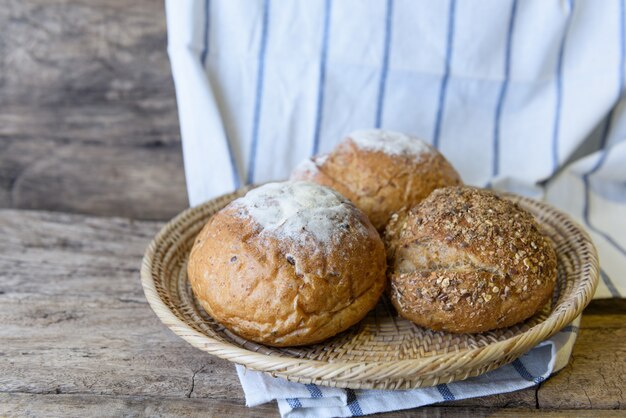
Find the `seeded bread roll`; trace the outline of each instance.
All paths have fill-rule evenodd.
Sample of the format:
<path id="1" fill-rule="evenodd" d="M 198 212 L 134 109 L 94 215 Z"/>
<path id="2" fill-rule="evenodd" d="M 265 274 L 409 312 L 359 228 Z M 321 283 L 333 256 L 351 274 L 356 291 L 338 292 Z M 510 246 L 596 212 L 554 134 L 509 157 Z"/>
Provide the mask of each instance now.
<path id="1" fill-rule="evenodd" d="M 329 154 L 306 160 L 297 167 L 290 177 L 295 180 L 309 180 L 335 189 L 352 201 L 359 209 L 363 210 L 377 229 L 382 232 L 392 213 L 404 207 L 413 207 L 437 188 L 462 184 L 459 175 L 446 159 L 435 149 L 418 138 L 397 132 L 377 130 L 364 130 L 351 133 Z"/>
<path id="2" fill-rule="evenodd" d="M 248 192 L 245 197 L 235 200 L 211 218 L 198 236 L 190 255 L 188 274 L 193 291 L 203 307 L 211 316 L 231 330 L 245 338 L 272 346 L 290 346 L 310 344 L 322 341 L 348 328 L 359 321 L 375 306 L 386 285 L 386 263 L 384 246 L 380 237 L 365 215 L 340 194 L 328 188 L 309 182 L 286 182 L 267 184 Z"/>
<path id="3" fill-rule="evenodd" d="M 527 319 L 540 310 L 551 298 L 556 283 L 556 254 L 549 241 L 540 231 L 532 215 L 513 203 L 503 199 L 490 191 L 467 187 L 451 187 L 437 190 L 411 210 L 395 215 L 387 228 L 385 236 L 388 252 L 391 299 L 399 314 L 419 325 L 433 329 L 459 333 L 476 333 L 509 326 Z"/>

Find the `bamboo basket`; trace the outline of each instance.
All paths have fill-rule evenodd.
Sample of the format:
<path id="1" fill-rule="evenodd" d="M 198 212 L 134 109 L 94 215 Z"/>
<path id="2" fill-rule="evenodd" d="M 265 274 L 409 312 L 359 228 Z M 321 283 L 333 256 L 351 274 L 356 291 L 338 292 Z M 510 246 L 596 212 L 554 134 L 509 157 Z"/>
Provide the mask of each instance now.
<path id="1" fill-rule="evenodd" d="M 141 278 L 146 297 L 153 310 L 168 328 L 195 347 L 226 360 L 296 382 L 356 389 L 406 389 L 429 386 L 456 381 L 479 375 L 511 362 L 570 323 L 579 315 L 591 299 L 598 282 L 599 272 L 597 253 L 588 235 L 566 215 L 546 204 L 526 198 L 512 195 L 505 196 L 533 214 L 556 249 L 558 260 L 558 281 L 551 303 L 539 313 L 523 323 L 504 329 L 478 334 L 453 334 L 427 330 L 397 316 L 392 306 L 385 298 L 357 325 L 331 339 L 315 345 L 289 348 L 272 348 L 246 340 L 226 329 L 206 314 L 194 298 L 186 276 L 187 259 L 196 235 L 211 216 L 234 199 L 246 193 L 249 187 L 230 193 L 183 212 L 163 227 L 148 247 L 143 260 Z"/>

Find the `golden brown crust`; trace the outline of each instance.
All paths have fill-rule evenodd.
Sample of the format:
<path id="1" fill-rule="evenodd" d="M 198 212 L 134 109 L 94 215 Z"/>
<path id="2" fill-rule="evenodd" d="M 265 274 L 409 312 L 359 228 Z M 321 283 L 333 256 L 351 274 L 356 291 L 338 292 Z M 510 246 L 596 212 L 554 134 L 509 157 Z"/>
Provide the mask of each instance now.
<path id="1" fill-rule="evenodd" d="M 419 141 L 425 151 L 417 155 L 408 153 L 404 154 L 392 154 L 379 150 L 360 147 L 349 135 L 329 154 L 320 158 L 315 158 L 296 169 L 290 177 L 295 180 L 309 180 L 333 188 L 345 196 L 367 215 L 377 230 L 382 231 L 393 213 L 404 207 L 413 207 L 437 188 L 462 184 L 461 178 L 448 161 L 438 151 L 415 138 L 407 137 L 414 141 Z M 383 136 L 386 131 L 380 131 Z"/>
<path id="2" fill-rule="evenodd" d="M 388 251 L 391 298 L 395 307 L 402 316 L 422 326 L 453 332 L 480 332 L 512 325 L 528 318 L 542 308 L 552 295 L 556 280 L 556 254 L 549 241 L 540 231 L 532 215 L 510 202 L 489 191 L 468 187 L 451 187 L 437 190 L 413 209 L 395 215 L 387 228 L 385 237 Z"/>
<path id="3" fill-rule="evenodd" d="M 266 229 L 250 215 L 248 209 L 234 201 L 211 218 L 197 237 L 189 259 L 188 274 L 193 291 L 206 311 L 219 322 L 245 338 L 272 346 L 292 346 L 316 343 L 341 332 L 359 321 L 375 306 L 385 286 L 385 273 L 386 267 L 384 246 L 377 232 L 362 212 L 343 198 L 342 209 L 350 215 L 333 230 L 331 239 L 323 245 L 311 232 L 303 231 L 297 238 Z"/>

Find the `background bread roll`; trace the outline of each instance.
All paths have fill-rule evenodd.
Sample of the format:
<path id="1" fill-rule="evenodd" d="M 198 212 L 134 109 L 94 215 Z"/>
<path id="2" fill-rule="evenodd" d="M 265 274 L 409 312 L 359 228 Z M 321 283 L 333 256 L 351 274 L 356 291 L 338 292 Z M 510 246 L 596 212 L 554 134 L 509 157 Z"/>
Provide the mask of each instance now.
<path id="1" fill-rule="evenodd" d="M 474 333 L 509 326 L 529 318 L 544 306 L 553 293 L 556 279 L 556 254 L 550 243 L 539 230 L 532 215 L 510 202 L 489 191 L 467 187 L 452 187 L 437 190 L 411 210 L 394 216 L 387 229 L 385 238 L 388 243 L 390 288 L 391 298 L 400 315 L 422 326 L 437 330 Z"/>
<path id="2" fill-rule="evenodd" d="M 206 311 L 219 322 L 245 338 L 273 346 L 303 345 L 319 342 L 346 329 L 360 320 L 375 306 L 386 284 L 386 263 L 384 246 L 380 237 L 365 215 L 340 194 L 328 188 L 308 182 L 269 183 L 251 191 L 244 197 L 234 201 L 212 217 L 197 238 L 189 259 L 188 274 L 193 291 Z"/>
<path id="3" fill-rule="evenodd" d="M 351 133 L 327 155 L 315 157 L 300 164 L 293 172 L 291 178 L 298 180 L 309 180 L 335 189 L 352 201 L 357 207 L 363 210 L 378 230 L 383 230 L 392 213 L 404 207 L 413 207 L 437 188 L 462 184 L 459 175 L 446 159 L 435 149 L 418 138 L 397 132 L 377 130 L 362 130 Z"/>

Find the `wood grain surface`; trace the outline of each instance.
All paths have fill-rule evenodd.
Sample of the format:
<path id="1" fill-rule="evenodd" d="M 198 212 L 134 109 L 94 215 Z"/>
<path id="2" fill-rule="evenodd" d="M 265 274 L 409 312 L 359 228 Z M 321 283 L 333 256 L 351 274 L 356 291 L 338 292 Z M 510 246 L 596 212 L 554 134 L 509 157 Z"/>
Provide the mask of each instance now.
<path id="1" fill-rule="evenodd" d="M 162 0 L 3 0 L 0 9 L 0 209 L 0 233 L 0 416 L 278 416 L 275 403 L 248 409 L 232 365 L 195 349 L 168 331 L 150 310 L 140 286 L 139 267 L 143 251 L 162 223 L 124 219 L 166 220 L 187 206 L 175 96 L 166 49 L 166 26 Z M 524 416 L 529 415 L 599 417 L 624 415 L 624 383 L 626 379 L 626 300 L 594 301 L 585 312 L 570 366 L 539 386 L 522 391 L 385 414 L 384 417 L 443 416 Z M 85 213 L 100 217 L 66 214 L 61 212 Z"/>
<path id="2" fill-rule="evenodd" d="M 251 410 L 237 402 L 226 401 L 218 404 L 209 403 L 199 399 L 172 399 L 75 395 L 37 396 L 23 394 L 0 394 L 0 413 L 4 409 L 5 413 L 30 416 L 38 416 L 43 409 L 53 416 L 87 416 L 97 411 L 98 416 L 113 416 L 136 417 L 152 416 L 165 417 L 196 417 L 200 418 L 213 417 L 279 417 L 276 406 L 272 404 L 260 406 Z M 449 418 L 514 417 L 524 417 L 533 416 L 552 417 L 601 418 L 618 416 L 618 411 L 594 410 L 564 410 L 552 411 L 512 408 L 495 410 L 491 408 L 479 407 L 465 407 L 436 406 L 378 415 L 387 418 L 434 418 L 445 417 Z"/>
<path id="3" fill-rule="evenodd" d="M 166 27 L 162 0 L 4 0 L 0 9 L 0 207 L 54 210 L 150 219 L 166 219 L 187 206 L 175 95 L 166 49 Z"/>
<path id="4" fill-rule="evenodd" d="M 99 415 L 103 410 L 108 415 L 221 415 L 225 410 L 234 415 L 277 416 L 277 409 L 272 405 L 251 409 L 245 408 L 242 392 L 232 365 L 191 347 L 161 324 L 145 301 L 139 280 L 139 268 L 143 251 L 162 223 L 36 211 L 0 209 L 0 342 L 0 415 L 20 415 L 18 411 L 40 414 L 45 410 L 53 415 Z M 423 408 L 418 412 L 456 416 L 503 413 L 511 408 L 529 410 L 537 409 L 576 410 L 596 409 L 616 413 L 625 407 L 623 385 L 626 374 L 626 300 L 595 301 L 586 311 L 571 365 L 538 387 L 508 394 L 451 402 L 442 407 Z M 391 417 L 409 416 L 406 411 L 384 415 Z"/>

